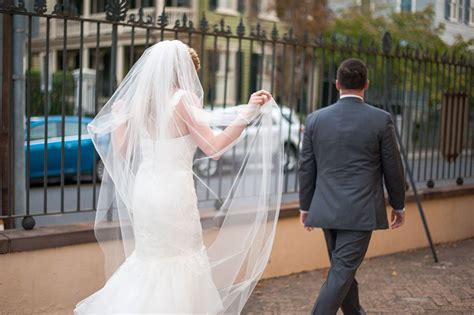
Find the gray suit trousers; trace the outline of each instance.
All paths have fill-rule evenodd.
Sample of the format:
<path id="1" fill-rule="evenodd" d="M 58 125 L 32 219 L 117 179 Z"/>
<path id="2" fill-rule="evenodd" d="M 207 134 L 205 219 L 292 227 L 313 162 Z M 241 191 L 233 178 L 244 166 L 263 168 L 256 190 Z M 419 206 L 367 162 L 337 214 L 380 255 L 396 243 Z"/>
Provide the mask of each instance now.
<path id="1" fill-rule="evenodd" d="M 317 300 L 313 308 L 312 315 L 335 315 L 340 307 L 345 315 L 353 315 L 366 314 L 359 304 L 358 285 L 355 276 L 357 270 L 363 260 L 370 242 L 372 231 L 359 231 L 328 229 L 323 229 L 330 259 L 331 265 L 329 270 L 327 279 L 322 286 Z"/>

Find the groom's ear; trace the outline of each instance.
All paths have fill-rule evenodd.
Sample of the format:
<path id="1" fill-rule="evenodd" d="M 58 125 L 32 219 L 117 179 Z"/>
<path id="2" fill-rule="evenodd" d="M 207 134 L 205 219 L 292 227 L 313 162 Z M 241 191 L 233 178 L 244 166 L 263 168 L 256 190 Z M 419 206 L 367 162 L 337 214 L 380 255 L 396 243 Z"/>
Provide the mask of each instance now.
<path id="1" fill-rule="evenodd" d="M 339 92 L 340 90 L 340 84 L 338 80 L 336 79 L 335 85 L 336 83 L 336 88 Z"/>
<path id="2" fill-rule="evenodd" d="M 369 80 L 367 80 L 364 86 L 364 90 L 367 90 L 369 87 Z"/>

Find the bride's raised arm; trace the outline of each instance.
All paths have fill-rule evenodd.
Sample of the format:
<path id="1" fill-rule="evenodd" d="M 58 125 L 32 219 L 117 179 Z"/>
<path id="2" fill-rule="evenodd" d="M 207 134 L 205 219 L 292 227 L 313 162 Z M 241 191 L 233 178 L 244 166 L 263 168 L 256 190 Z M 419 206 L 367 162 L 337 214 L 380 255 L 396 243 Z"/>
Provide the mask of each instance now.
<path id="1" fill-rule="evenodd" d="M 267 103 L 273 97 L 270 93 L 264 90 L 260 90 L 252 94 L 247 105 L 240 106 L 233 111 L 233 114 L 227 115 L 233 119 L 222 132 L 215 134 L 211 127 L 213 113 L 206 113 L 203 109 L 188 105 L 186 101 L 180 100 L 177 105 L 176 112 L 181 121 L 178 124 L 178 128 L 183 135 L 189 133 L 202 151 L 207 155 L 215 160 L 219 159 L 224 149 L 237 140 L 247 126 L 260 112 L 260 107 Z M 214 120 L 219 126 L 219 118 Z M 222 118 L 223 122 L 227 118 Z"/>

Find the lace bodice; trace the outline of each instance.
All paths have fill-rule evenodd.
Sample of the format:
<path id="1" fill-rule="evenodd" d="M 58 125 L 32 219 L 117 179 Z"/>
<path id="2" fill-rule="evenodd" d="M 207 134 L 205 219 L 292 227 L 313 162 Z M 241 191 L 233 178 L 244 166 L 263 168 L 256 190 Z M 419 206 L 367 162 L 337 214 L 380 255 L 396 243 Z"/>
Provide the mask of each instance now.
<path id="1" fill-rule="evenodd" d="M 137 252 L 144 257 L 176 257 L 187 256 L 203 249 L 201 229 L 192 169 L 193 159 L 197 146 L 190 135 L 169 139 L 152 140 L 143 132 L 140 147 L 142 155 L 142 161 L 136 176 L 134 198 L 134 227 Z"/>

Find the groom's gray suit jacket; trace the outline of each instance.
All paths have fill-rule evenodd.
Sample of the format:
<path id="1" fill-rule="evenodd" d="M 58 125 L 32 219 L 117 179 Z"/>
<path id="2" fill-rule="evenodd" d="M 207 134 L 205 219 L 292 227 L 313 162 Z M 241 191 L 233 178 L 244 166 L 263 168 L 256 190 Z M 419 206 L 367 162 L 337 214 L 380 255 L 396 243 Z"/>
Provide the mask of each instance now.
<path id="1" fill-rule="evenodd" d="M 340 98 L 337 103 L 312 113 L 306 118 L 305 130 L 299 164 L 300 209 L 309 211 L 305 226 L 332 229 L 357 230 L 371 230 L 388 228 L 383 182 L 387 189 L 390 205 L 397 210 L 403 209 L 405 205 L 405 184 L 404 171 L 396 139 L 393 121 L 389 113 L 366 104 L 357 97 Z"/>

